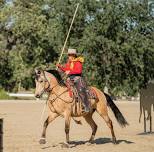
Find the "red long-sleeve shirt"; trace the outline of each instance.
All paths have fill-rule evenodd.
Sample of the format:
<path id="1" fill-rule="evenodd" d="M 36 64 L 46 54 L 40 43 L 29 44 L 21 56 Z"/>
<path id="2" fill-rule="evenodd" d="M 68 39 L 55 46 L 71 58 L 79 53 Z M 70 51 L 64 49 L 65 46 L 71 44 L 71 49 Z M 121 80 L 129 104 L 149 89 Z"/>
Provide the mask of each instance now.
<path id="1" fill-rule="evenodd" d="M 71 71 L 69 73 L 70 75 L 75 74 L 82 74 L 82 63 L 79 61 L 68 61 L 64 66 L 60 65 L 58 66 L 62 71 L 66 72 L 67 71 Z"/>

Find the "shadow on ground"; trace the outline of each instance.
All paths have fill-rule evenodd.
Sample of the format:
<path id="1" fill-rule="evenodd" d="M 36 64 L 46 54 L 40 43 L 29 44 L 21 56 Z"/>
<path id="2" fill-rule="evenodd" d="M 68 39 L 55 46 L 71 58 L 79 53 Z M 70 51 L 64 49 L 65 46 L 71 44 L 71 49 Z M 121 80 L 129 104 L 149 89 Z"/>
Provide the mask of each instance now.
<path id="1" fill-rule="evenodd" d="M 74 146 L 71 146 L 71 148 L 76 147 L 76 146 L 85 144 L 92 145 L 93 144 L 98 145 L 103 144 L 112 143 L 112 140 L 109 138 L 97 138 L 99 139 L 95 139 L 92 144 L 87 141 L 73 141 L 69 143 Z M 134 142 L 126 140 L 117 140 L 117 144 L 123 143 L 130 144 L 134 143 Z"/>
<path id="2" fill-rule="evenodd" d="M 50 146 L 46 146 L 42 147 L 42 149 L 46 149 L 54 147 L 57 147 L 61 145 L 61 147 L 66 148 L 71 148 L 76 147 L 82 145 L 88 145 L 86 146 L 95 145 L 99 145 L 103 144 L 112 143 L 112 140 L 109 138 L 99 138 L 97 139 L 96 139 L 92 142 L 94 143 L 90 143 L 87 141 L 71 141 L 69 145 L 66 145 L 66 143 L 61 143 L 54 145 Z M 126 140 L 117 140 L 117 144 L 124 143 L 126 144 L 130 144 L 134 143 L 134 142 Z"/>
<path id="3" fill-rule="evenodd" d="M 145 132 L 137 134 L 138 135 L 154 135 L 154 132 Z"/>
<path id="4" fill-rule="evenodd" d="M 112 143 L 112 142 L 111 138 L 99 138 L 95 140 L 94 143 L 97 144 L 101 144 Z M 117 144 L 119 144 L 123 142 L 123 143 L 130 144 L 134 143 L 134 142 L 126 140 L 117 140 Z"/>

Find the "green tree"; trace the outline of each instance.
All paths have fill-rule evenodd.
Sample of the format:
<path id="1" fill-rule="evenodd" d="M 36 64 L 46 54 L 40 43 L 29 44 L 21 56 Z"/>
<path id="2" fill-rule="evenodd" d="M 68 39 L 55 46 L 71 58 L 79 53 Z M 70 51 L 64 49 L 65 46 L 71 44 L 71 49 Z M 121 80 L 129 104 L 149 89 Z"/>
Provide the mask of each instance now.
<path id="1" fill-rule="evenodd" d="M 77 48 L 80 54 L 86 57 L 85 58 L 84 72 L 90 85 L 95 85 L 100 88 L 103 89 L 105 85 L 109 88 L 111 93 L 119 95 L 125 94 L 128 95 L 134 95 L 140 88 L 145 86 L 149 80 L 154 79 L 154 55 L 153 51 L 154 45 L 154 17 L 149 11 L 147 0 L 138 0 L 134 1 L 130 0 L 125 1 L 111 0 L 113 1 L 99 0 L 80 0 L 80 4 L 66 48 L 71 47 Z M 0 45 L 3 51 L 1 66 L 1 70 L 2 72 L 6 65 L 4 62 L 5 58 L 8 61 L 7 66 L 11 74 L 7 81 L 12 82 L 12 85 L 16 88 L 22 81 L 22 86 L 28 89 L 33 86 L 33 82 L 32 75 L 33 71 L 36 66 L 42 66 L 54 68 L 62 47 L 72 19 L 78 0 L 26 0 L 14 0 L 12 5 L 6 5 L 4 2 L 0 9 L 0 26 L 1 30 L 0 37 Z M 5 85 L 6 78 L 4 74 L 2 82 L 3 80 L 3 87 L 7 88 Z M 62 60 L 65 61 L 65 55 Z"/>

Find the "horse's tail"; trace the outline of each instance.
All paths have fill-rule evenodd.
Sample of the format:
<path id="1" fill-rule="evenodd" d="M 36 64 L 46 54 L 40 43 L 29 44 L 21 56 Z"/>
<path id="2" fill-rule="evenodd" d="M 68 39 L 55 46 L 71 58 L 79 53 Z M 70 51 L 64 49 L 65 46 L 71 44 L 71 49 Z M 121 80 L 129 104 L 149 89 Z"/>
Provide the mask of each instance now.
<path id="1" fill-rule="evenodd" d="M 128 126 L 128 123 L 125 119 L 121 112 L 120 111 L 111 98 L 108 94 L 104 93 L 105 96 L 107 101 L 108 106 L 111 108 L 114 114 L 116 119 L 120 125 L 122 127 L 126 127 L 127 124 Z"/>

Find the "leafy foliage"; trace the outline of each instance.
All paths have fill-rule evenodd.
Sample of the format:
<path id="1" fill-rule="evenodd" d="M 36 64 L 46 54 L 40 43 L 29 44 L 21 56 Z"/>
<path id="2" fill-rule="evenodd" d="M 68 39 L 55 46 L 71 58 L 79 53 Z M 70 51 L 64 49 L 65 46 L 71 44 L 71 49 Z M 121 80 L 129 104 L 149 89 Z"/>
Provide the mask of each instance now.
<path id="1" fill-rule="evenodd" d="M 80 54 L 81 54 L 85 57 L 84 74 L 90 85 L 95 85 L 102 89 L 106 86 L 109 88 L 111 93 L 118 95 L 133 95 L 138 92 L 138 90 L 146 85 L 148 81 L 154 78 L 154 17 L 149 11 L 147 0 L 143 1 L 139 0 L 133 1 L 129 0 L 125 1 L 120 1 L 114 0 L 110 1 L 102 0 L 81 0 L 79 8 L 70 36 L 68 40 L 67 47 L 77 48 Z M 12 6 L 0 1 L 1 5 L 0 10 L 0 27 L 1 31 L 0 36 L 0 59 L 0 69 L 1 73 L 0 78 L 0 85 L 7 90 L 10 90 L 16 88 L 20 82 L 23 87 L 27 89 L 33 87 L 33 78 L 32 80 L 33 69 L 37 66 L 43 66 L 49 68 L 54 68 L 58 58 L 71 22 L 76 5 L 80 1 L 76 0 L 23 0 L 13 0 Z M 63 61 L 65 60 L 66 56 L 64 56 Z"/>

